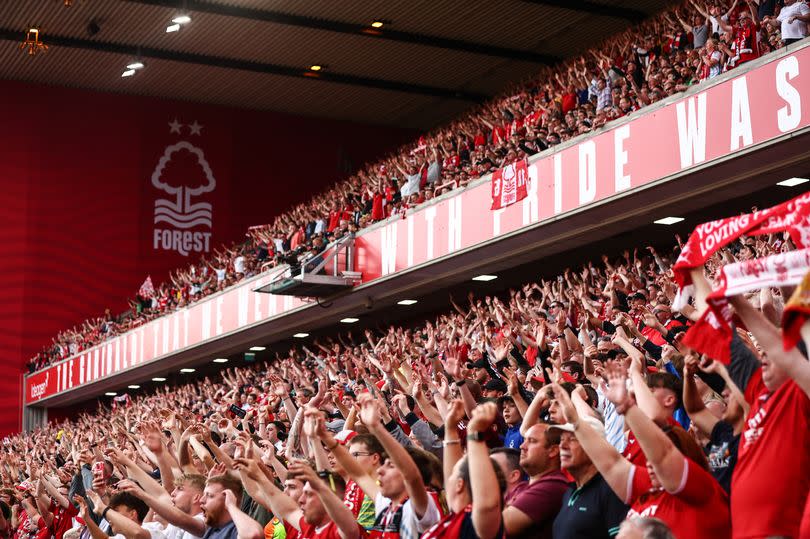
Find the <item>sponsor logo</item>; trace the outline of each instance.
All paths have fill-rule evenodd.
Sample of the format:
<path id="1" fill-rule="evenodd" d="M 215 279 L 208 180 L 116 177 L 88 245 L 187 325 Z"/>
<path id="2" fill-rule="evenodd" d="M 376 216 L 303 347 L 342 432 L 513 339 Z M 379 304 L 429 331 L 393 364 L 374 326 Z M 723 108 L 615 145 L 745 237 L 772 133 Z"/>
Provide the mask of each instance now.
<path id="1" fill-rule="evenodd" d="M 49 372 L 46 372 L 45 379 L 42 383 L 38 384 L 32 384 L 30 388 L 30 396 L 32 400 L 38 399 L 42 397 L 46 392 L 49 379 Z"/>

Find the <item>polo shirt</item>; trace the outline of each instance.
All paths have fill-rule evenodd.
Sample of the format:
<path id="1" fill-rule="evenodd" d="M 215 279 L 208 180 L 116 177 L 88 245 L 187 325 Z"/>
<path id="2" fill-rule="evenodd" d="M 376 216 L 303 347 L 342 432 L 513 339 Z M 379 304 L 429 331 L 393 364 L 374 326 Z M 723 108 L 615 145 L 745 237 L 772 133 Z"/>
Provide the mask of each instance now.
<path id="1" fill-rule="evenodd" d="M 617 535 L 621 524 L 625 518 L 629 508 L 616 495 L 601 475 L 598 473 L 579 489 L 574 482 L 569 487 L 563 497 L 562 506 L 554 522 L 553 529 L 553 539 L 609 539 Z"/>

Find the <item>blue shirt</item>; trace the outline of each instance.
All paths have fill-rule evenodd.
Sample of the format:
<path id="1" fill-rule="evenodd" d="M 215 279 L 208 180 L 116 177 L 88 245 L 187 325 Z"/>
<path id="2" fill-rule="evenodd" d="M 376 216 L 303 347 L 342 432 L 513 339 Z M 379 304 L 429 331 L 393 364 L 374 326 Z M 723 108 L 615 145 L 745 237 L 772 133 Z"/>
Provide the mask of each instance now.
<path id="1" fill-rule="evenodd" d="M 508 428 L 504 437 L 504 446 L 510 448 L 520 448 L 524 440 L 523 436 L 521 435 L 520 430 L 521 425 L 520 423 L 516 425 Z"/>

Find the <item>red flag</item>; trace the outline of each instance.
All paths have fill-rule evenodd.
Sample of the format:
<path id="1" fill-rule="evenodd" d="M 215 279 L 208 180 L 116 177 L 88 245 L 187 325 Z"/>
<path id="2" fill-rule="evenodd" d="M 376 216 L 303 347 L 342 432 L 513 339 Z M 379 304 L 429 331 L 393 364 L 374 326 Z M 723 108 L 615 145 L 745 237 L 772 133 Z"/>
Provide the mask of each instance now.
<path id="1" fill-rule="evenodd" d="M 528 193 L 528 183 L 529 179 L 528 170 L 528 162 L 524 159 L 497 170 L 492 174 L 492 210 L 504 208 L 527 197 Z"/>
<path id="2" fill-rule="evenodd" d="M 153 298 L 155 291 L 150 274 L 145 280 L 139 289 L 138 295 L 144 298 Z"/>

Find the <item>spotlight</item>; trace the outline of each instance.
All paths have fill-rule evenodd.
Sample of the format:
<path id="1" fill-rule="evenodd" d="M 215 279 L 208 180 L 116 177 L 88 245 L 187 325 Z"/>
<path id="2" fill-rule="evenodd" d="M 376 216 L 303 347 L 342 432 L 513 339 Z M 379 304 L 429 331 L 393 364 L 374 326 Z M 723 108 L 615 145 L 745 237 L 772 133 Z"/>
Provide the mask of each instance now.
<path id="1" fill-rule="evenodd" d="M 385 23 L 381 20 L 375 20 L 373 21 L 372 21 L 370 26 L 373 28 L 374 28 L 378 29 L 383 27 Z"/>
<path id="2" fill-rule="evenodd" d="M 146 66 L 140 61 L 137 60 L 130 63 L 125 67 L 130 70 L 138 70 L 143 68 Z"/>
<path id="3" fill-rule="evenodd" d="M 34 26 L 29 26 L 24 39 L 19 46 L 19 50 L 23 50 L 27 48 L 28 55 L 33 56 L 40 52 L 46 52 L 49 47 L 40 40 L 40 29 Z"/>
<path id="4" fill-rule="evenodd" d="M 321 71 L 323 68 L 323 66 L 318 64 L 312 64 L 309 69 L 316 72 Z"/>
<path id="5" fill-rule="evenodd" d="M 133 76 L 136 72 L 135 69 L 127 69 L 122 73 L 121 77 L 124 78 Z"/>
<path id="6" fill-rule="evenodd" d="M 176 23 L 170 25 L 166 27 L 166 33 L 171 33 L 176 32 L 180 30 L 180 24 Z"/>
<path id="7" fill-rule="evenodd" d="M 176 24 L 180 24 L 182 25 L 187 24 L 191 21 L 191 17 L 187 15 L 179 15 L 172 19 L 171 22 Z"/>
<path id="8" fill-rule="evenodd" d="M 653 224 L 666 225 L 672 225 L 685 220 L 681 217 L 672 216 L 666 217 L 655 220 Z"/>

